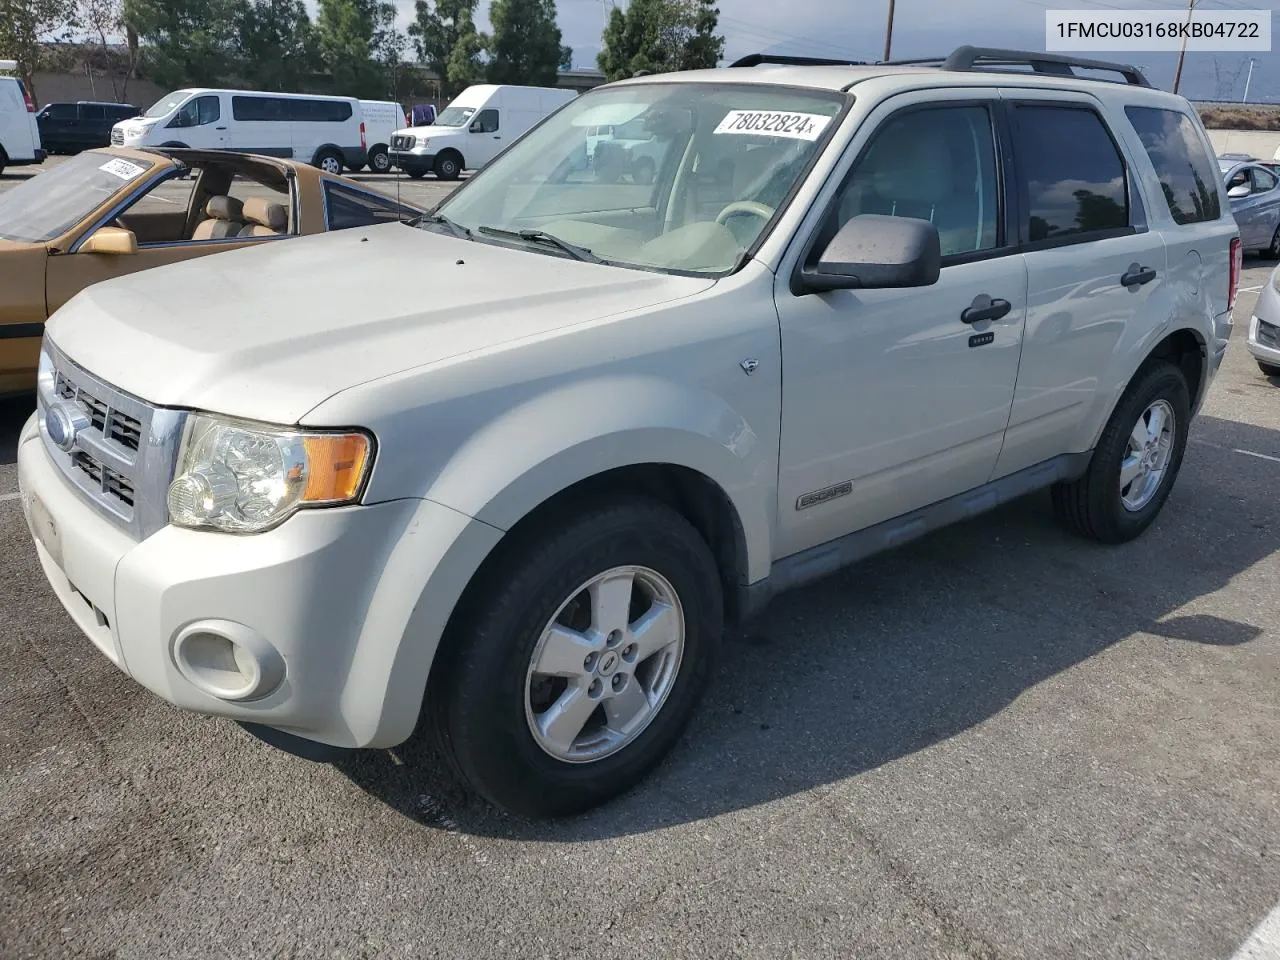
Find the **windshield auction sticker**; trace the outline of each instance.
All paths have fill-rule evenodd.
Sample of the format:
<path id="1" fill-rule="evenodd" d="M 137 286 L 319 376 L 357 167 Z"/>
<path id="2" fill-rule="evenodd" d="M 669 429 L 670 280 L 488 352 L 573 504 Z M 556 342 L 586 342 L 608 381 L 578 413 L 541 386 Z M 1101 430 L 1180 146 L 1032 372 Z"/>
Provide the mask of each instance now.
<path id="1" fill-rule="evenodd" d="M 816 114 L 773 111 L 734 110 L 727 113 L 714 132 L 715 134 L 764 135 L 811 141 L 816 140 L 830 122 L 830 117 Z"/>
<path id="2" fill-rule="evenodd" d="M 132 179 L 144 172 L 144 167 L 120 158 L 113 158 L 100 166 L 99 169 L 126 181 Z"/>

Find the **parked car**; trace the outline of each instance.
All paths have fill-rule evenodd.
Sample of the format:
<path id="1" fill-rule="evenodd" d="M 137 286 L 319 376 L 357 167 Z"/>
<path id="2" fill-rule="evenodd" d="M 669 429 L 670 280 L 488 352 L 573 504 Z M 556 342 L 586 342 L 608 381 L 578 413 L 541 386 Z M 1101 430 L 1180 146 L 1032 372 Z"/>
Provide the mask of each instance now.
<path id="1" fill-rule="evenodd" d="M 112 128 L 111 145 L 139 148 L 153 146 L 236 151 L 303 161 L 336 176 L 346 169 L 359 170 L 368 162 L 359 101 L 346 97 L 329 97 L 233 90 L 185 89 L 167 95 L 136 119 L 118 123 Z"/>
<path id="2" fill-rule="evenodd" d="M 1280 267 L 1276 267 L 1261 291 L 1250 324 L 1247 341 L 1247 348 L 1258 364 L 1263 374 L 1273 378 L 1280 378 Z"/>
<path id="3" fill-rule="evenodd" d="M 46 317 L 93 283 L 146 269 L 247 246 L 260 246 L 273 240 L 419 216 L 423 212 L 352 182 L 291 161 L 208 151 L 108 148 L 84 152 L 0 195 L 0 395 L 29 391 L 35 386 L 38 355 Z M 157 191 L 159 186 L 194 173 L 189 200 L 179 203 Z"/>
<path id="4" fill-rule="evenodd" d="M 626 176 L 639 185 L 652 183 L 672 144 L 672 139 L 658 136 L 644 127 L 643 121 L 635 120 L 625 124 L 608 128 L 611 132 L 606 136 L 598 136 L 594 148 L 588 143 L 592 163 L 598 178 L 607 182 L 616 182 Z"/>
<path id="5" fill-rule="evenodd" d="M 367 166 L 375 173 L 385 173 L 391 171 L 391 162 L 389 148 L 392 136 L 398 130 L 408 126 L 408 121 L 401 106 L 396 102 L 364 100 L 360 102 L 362 118 L 364 139 L 367 147 Z"/>
<path id="6" fill-rule="evenodd" d="M 135 105 L 115 103 L 82 101 L 78 102 L 62 102 L 46 104 L 36 115 L 42 142 L 46 152 L 67 154 L 110 145 L 112 129 L 116 123 L 137 116 L 140 111 Z"/>
<path id="7" fill-rule="evenodd" d="M 15 61 L 0 60 L 0 174 L 6 167 L 42 163 L 45 157 L 35 116 L 35 105 L 22 81 L 17 77 L 4 75 L 5 71 L 16 70 L 18 65 Z"/>
<path id="8" fill-rule="evenodd" d="M 141 684 L 175 706 L 232 719 L 275 745 L 321 760 L 430 733 L 466 783 L 497 806 L 538 817 L 586 809 L 638 782 L 681 736 L 712 673 L 719 637 L 784 589 L 1043 487 L 1069 529 L 1105 544 L 1135 540 L 1159 517 L 1179 472 L 1190 427 L 1226 353 L 1240 274 L 1240 239 L 1205 130 L 1188 100 L 1150 87 L 1138 69 L 1047 54 L 961 48 L 943 61 L 905 66 L 769 65 L 762 55 L 719 70 L 644 76 L 591 90 L 548 118 L 415 225 L 389 224 L 181 264 L 90 288 L 50 319 L 41 360 L 38 411 L 21 431 L 16 458 L 24 508 L 51 589 L 92 644 Z M 679 145 L 653 184 L 603 184 L 577 168 L 590 128 L 640 118 Z M 396 295 L 409 271 L 429 296 Z M 1111 70 L 1122 83 L 1072 75 Z"/>
<path id="9" fill-rule="evenodd" d="M 1280 258 L 1280 176 L 1267 166 L 1257 162 L 1236 160 L 1220 156 L 1219 163 L 1226 185 L 1232 213 L 1240 227 L 1243 244 L 1246 249 L 1257 250 L 1272 258 Z"/>
<path id="10" fill-rule="evenodd" d="M 440 113 L 431 126 L 399 130 L 392 137 L 391 155 L 393 164 L 411 177 L 420 178 L 432 171 L 441 180 L 456 180 L 464 170 L 479 170 L 490 162 L 501 150 L 543 119 L 576 97 L 576 91 L 564 89 L 485 84 L 468 87 Z"/>

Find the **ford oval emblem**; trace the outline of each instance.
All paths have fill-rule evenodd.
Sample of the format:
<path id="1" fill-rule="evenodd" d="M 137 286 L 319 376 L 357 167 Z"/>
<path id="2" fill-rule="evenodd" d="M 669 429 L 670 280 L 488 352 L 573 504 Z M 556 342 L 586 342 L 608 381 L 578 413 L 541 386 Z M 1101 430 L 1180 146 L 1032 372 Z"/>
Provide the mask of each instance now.
<path id="1" fill-rule="evenodd" d="M 51 406 L 45 416 L 45 427 L 49 438 L 55 447 L 68 453 L 75 447 L 78 433 L 90 423 L 80 407 L 73 407 L 65 403 L 58 403 Z"/>

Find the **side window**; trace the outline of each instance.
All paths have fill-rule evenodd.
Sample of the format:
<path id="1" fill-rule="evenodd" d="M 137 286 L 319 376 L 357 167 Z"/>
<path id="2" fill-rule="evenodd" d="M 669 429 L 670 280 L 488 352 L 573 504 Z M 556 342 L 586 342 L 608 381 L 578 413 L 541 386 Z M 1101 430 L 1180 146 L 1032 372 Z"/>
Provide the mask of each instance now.
<path id="1" fill-rule="evenodd" d="M 390 198 L 381 198 L 368 193 L 347 190 L 329 183 L 325 183 L 325 200 L 329 230 L 339 230 L 395 222 L 418 215 L 417 211 L 400 205 Z"/>
<path id="2" fill-rule="evenodd" d="M 171 128 L 181 128 L 192 127 L 198 125 L 198 100 L 190 100 L 180 108 L 168 125 Z"/>
<path id="3" fill-rule="evenodd" d="M 929 220 L 938 228 L 943 256 L 954 256 L 994 249 L 1000 245 L 1000 202 L 993 128 L 989 109 L 983 105 L 915 109 L 890 118 L 880 127 L 850 173 L 837 199 L 837 221 L 828 228 L 832 235 L 853 217 L 864 214 L 879 214 Z"/>
<path id="4" fill-rule="evenodd" d="M 497 109 L 487 109 L 479 112 L 473 122 L 473 126 L 477 132 L 486 133 L 493 133 L 499 131 L 499 115 Z"/>
<path id="5" fill-rule="evenodd" d="M 1022 105 L 1015 109 L 1016 152 L 1019 176 L 1026 200 L 1023 226 L 1030 242 L 1068 238 L 1086 240 L 1091 236 L 1129 227 L 1129 205 L 1125 163 L 1100 116 L 1088 108 Z"/>
<path id="6" fill-rule="evenodd" d="M 197 125 L 203 125 L 217 122 L 220 118 L 220 104 L 217 95 L 200 97 L 196 100 L 197 116 Z"/>
<path id="7" fill-rule="evenodd" d="M 1258 167 L 1254 167 L 1250 169 L 1253 182 L 1253 189 L 1255 193 L 1267 192 L 1274 189 L 1277 185 L 1278 181 L 1274 175 L 1262 168 Z"/>
<path id="8" fill-rule="evenodd" d="M 1190 118 L 1180 112 L 1164 109 L 1132 106 L 1126 108 L 1126 115 L 1135 129 L 1158 176 L 1173 219 L 1180 225 L 1217 220 L 1222 214 L 1216 182 L 1221 175 L 1205 150 Z"/>
<path id="9" fill-rule="evenodd" d="M 98 105 L 87 104 L 81 106 L 81 118 L 87 120 L 98 121 L 106 119 L 106 111 L 105 107 Z"/>
<path id="10" fill-rule="evenodd" d="M 46 107 L 44 113 L 49 119 L 64 120 L 73 120 L 77 118 L 76 106 L 72 104 L 56 104 Z"/>

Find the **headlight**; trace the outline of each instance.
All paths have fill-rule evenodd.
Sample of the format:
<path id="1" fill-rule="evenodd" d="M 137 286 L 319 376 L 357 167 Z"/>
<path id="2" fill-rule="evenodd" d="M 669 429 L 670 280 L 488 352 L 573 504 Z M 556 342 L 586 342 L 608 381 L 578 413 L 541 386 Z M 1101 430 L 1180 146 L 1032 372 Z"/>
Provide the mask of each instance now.
<path id="1" fill-rule="evenodd" d="M 55 371 L 51 356 L 46 349 L 42 349 L 39 355 L 37 378 L 38 386 L 41 391 L 52 393 L 55 385 Z"/>
<path id="2" fill-rule="evenodd" d="M 178 526 L 257 534 L 279 524 L 301 508 L 352 503 L 358 498 L 372 462 L 373 441 L 366 433 L 299 430 L 196 413 L 188 419 L 178 460 L 178 475 L 168 489 L 169 521 Z"/>

